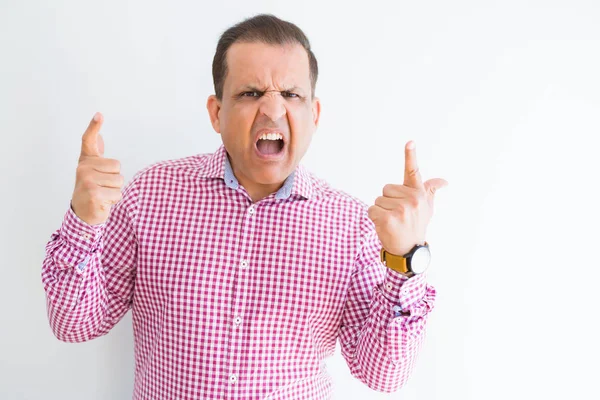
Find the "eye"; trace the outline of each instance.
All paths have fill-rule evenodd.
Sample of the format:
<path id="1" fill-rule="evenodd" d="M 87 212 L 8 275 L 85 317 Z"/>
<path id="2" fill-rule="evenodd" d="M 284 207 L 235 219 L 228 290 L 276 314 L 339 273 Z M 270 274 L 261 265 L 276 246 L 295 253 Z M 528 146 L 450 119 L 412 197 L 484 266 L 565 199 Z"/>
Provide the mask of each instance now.
<path id="1" fill-rule="evenodd" d="M 249 91 L 245 92 L 242 92 L 240 95 L 240 97 L 259 97 L 263 94 L 261 92 L 253 91 Z"/>
<path id="2" fill-rule="evenodd" d="M 297 94 L 292 92 L 286 91 L 282 92 L 281 93 L 283 97 L 297 98 L 301 97 Z"/>

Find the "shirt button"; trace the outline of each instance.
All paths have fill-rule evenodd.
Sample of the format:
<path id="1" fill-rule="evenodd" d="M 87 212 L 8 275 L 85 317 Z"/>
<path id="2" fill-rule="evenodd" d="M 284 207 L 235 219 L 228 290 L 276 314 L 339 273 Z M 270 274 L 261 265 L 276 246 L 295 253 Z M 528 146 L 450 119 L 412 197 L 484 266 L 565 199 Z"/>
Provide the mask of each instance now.
<path id="1" fill-rule="evenodd" d="M 255 209 L 254 205 L 251 205 L 248 210 L 248 212 L 251 216 L 254 215 L 255 211 Z"/>
<path id="2" fill-rule="evenodd" d="M 87 240 L 89 240 L 91 236 L 89 233 L 85 232 L 81 232 L 80 235 L 82 237 Z"/>
<path id="3" fill-rule="evenodd" d="M 240 264 L 240 266 L 243 270 L 244 269 L 248 267 L 248 261 L 246 260 L 242 260 Z"/>
<path id="4" fill-rule="evenodd" d="M 229 382 L 232 384 L 235 384 L 236 383 L 238 378 L 236 374 L 231 374 L 229 378 Z"/>
<path id="5" fill-rule="evenodd" d="M 387 282 L 385 286 L 388 291 L 392 291 L 393 287 L 393 286 L 391 282 Z"/>
<path id="6" fill-rule="evenodd" d="M 241 324 L 242 320 L 243 319 L 239 316 L 237 316 L 234 318 L 234 322 L 235 326 L 239 326 Z"/>

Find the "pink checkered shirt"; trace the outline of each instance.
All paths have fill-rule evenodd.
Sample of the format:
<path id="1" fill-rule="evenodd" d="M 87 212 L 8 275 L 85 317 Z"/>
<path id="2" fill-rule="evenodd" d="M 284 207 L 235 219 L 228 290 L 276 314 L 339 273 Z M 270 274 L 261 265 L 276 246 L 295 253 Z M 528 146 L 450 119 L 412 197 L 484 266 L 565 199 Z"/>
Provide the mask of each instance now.
<path id="1" fill-rule="evenodd" d="M 333 383 L 326 369 L 325 359 L 333 354 L 337 339 L 352 375 L 377 391 L 396 391 L 409 377 L 424 337 L 427 317 L 434 305 L 435 291 L 421 275 L 408 279 L 384 266 L 379 259 L 380 242 L 362 201 L 331 187 L 300 164 L 278 192 L 254 203 L 233 175 L 225 148 L 221 145 L 216 152 L 155 163 L 138 172 L 123 190 L 123 199 L 112 208 L 108 221 L 92 227 L 79 219 L 69 207 L 61 226 L 48 241 L 41 275 L 46 295 L 49 323 L 56 337 L 67 342 L 83 342 L 106 334 L 132 308 L 135 358 L 134 399 L 331 399 Z"/>

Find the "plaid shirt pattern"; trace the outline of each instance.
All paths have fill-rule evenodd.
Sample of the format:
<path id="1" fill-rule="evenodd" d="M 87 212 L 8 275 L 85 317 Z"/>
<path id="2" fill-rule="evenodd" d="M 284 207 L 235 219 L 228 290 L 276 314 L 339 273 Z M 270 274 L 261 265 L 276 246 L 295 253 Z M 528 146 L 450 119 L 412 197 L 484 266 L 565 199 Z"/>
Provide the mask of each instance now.
<path id="1" fill-rule="evenodd" d="M 134 399 L 331 399 L 333 387 L 325 365 L 338 340 L 352 375 L 376 391 L 395 391 L 407 381 L 424 338 L 427 318 L 435 302 L 435 289 L 426 283 L 424 274 L 409 279 L 385 267 L 378 258 L 381 245 L 363 202 L 329 185 L 300 164 L 277 192 L 255 203 L 235 177 L 223 144 L 214 153 L 158 162 L 140 170 L 123 189 L 123 196 L 103 224 L 91 226 L 80 220 L 69 206 L 60 228 L 51 235 L 42 265 L 41 277 L 46 295 L 49 322 L 55 337 L 67 342 L 82 342 L 104 335 L 131 309 L 133 325 L 135 362 Z"/>

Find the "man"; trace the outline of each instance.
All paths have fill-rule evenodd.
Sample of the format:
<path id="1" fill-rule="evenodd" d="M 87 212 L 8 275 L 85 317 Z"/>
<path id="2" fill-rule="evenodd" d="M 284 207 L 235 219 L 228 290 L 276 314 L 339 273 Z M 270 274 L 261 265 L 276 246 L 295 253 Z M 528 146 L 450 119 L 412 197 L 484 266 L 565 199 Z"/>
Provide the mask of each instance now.
<path id="1" fill-rule="evenodd" d="M 269 15 L 260 15 L 233 26 L 220 37 L 213 63 L 214 94 L 206 102 L 212 125 L 224 142 L 216 152 L 156 163 L 138 172 L 121 193 L 123 181 L 118 160 L 103 158 L 104 144 L 99 132 L 104 117 L 96 114 L 83 136 L 74 192 L 62 225 L 48 241 L 42 272 L 50 324 L 59 340 L 79 343 L 108 333 L 131 307 L 135 342 L 135 368 L 134 399 L 290 399 L 294 398 L 323 399 L 331 397 L 332 385 L 323 360 L 332 355 L 337 339 L 352 374 L 374 390 L 395 391 L 406 382 L 424 337 L 427 317 L 434 304 L 435 293 L 422 274 L 430 258 L 424 235 L 432 213 L 434 192 L 448 183 L 438 178 L 423 183 L 419 174 L 413 141 L 406 144 L 404 185 L 388 184 L 372 207 L 332 187 L 299 164 L 308 147 L 319 120 L 320 103 L 314 92 L 319 69 L 308 40 L 297 26 Z"/>

